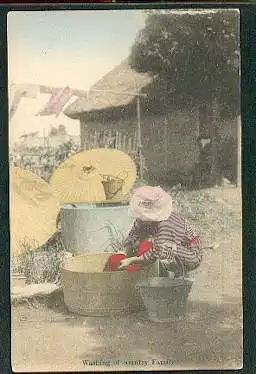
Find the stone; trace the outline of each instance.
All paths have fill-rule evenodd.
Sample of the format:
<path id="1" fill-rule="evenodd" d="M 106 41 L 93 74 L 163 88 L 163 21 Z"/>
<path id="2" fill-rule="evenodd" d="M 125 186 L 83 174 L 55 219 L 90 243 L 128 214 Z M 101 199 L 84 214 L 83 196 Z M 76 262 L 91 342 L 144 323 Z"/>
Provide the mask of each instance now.
<path id="1" fill-rule="evenodd" d="M 13 286 L 11 290 L 11 297 L 12 301 L 32 298 L 40 296 L 49 296 L 54 293 L 60 291 L 61 291 L 61 286 L 55 285 L 57 284 L 47 283 L 44 283 L 40 284 L 34 284 L 26 285 L 25 287 Z"/>

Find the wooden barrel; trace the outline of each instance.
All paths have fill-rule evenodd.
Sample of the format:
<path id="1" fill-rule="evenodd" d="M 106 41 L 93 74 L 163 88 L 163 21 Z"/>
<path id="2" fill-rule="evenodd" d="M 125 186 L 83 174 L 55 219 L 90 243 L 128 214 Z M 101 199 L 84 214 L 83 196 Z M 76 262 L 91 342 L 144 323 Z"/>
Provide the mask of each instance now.
<path id="1" fill-rule="evenodd" d="M 129 273 L 127 271 L 109 272 L 103 272 L 105 266 L 109 256 L 114 253 L 108 253 L 90 253 L 73 257 L 65 260 L 62 269 L 62 281 L 64 297 L 64 301 L 69 311 L 82 315 L 93 316 L 109 316 L 118 313 L 127 313 L 144 309 L 144 305 L 139 293 L 136 288 L 136 284 L 145 280 L 154 275 L 156 270 L 154 265 L 149 266 L 137 271 Z"/>

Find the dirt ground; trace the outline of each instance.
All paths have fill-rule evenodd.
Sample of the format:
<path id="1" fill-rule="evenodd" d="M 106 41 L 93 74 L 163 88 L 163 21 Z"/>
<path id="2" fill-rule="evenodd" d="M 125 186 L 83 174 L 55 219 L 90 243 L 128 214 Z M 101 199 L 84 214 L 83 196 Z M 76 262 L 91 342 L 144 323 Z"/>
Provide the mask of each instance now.
<path id="1" fill-rule="evenodd" d="M 68 313 L 60 302 L 54 306 L 48 307 L 42 305 L 32 308 L 22 305 L 12 308 L 12 367 L 14 371 L 24 372 L 35 371 L 93 371 L 114 370 L 146 370 L 233 369 L 242 367 L 242 338 L 241 263 L 242 259 L 241 246 L 241 232 L 231 230 L 229 236 L 219 238 L 219 248 L 205 251 L 203 264 L 194 274 L 195 282 L 190 295 L 186 317 L 182 320 L 169 323 L 155 323 L 148 321 L 146 313 L 142 312 L 127 316 L 111 318 L 89 317 L 79 316 Z M 240 196 L 237 189 L 213 190 L 210 193 L 222 202 L 226 209 L 231 209 L 241 216 Z"/>

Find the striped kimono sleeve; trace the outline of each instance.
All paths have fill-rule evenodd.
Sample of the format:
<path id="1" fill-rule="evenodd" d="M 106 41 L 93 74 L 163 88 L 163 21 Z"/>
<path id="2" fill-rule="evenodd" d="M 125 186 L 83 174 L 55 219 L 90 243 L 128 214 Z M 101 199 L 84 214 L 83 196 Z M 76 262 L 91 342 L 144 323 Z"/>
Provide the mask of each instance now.
<path id="1" fill-rule="evenodd" d="M 178 263 L 182 262 L 183 266 L 187 269 L 191 270 L 196 268 L 200 263 L 202 258 L 200 248 L 197 243 L 196 245 L 189 244 L 191 240 L 196 236 L 195 231 L 192 226 L 188 224 L 185 220 L 179 219 L 173 215 L 169 220 L 161 223 L 159 230 L 154 238 L 153 246 L 152 250 L 144 253 L 144 257 L 148 262 L 152 262 L 158 259 L 167 263 L 177 262 Z M 188 245 L 184 244 L 181 238 L 186 237 Z"/>
<path id="2" fill-rule="evenodd" d="M 202 252 L 200 243 L 200 239 L 196 232 L 195 228 L 190 224 L 186 221 L 185 224 L 185 236 L 188 240 L 188 244 L 186 245 L 179 244 L 177 247 L 177 256 L 179 260 L 181 260 L 188 269 L 192 270 L 198 267 L 200 264 L 202 260 Z"/>
<path id="3" fill-rule="evenodd" d="M 195 238 L 197 239 L 195 244 L 198 244 L 196 245 L 201 246 L 201 243 L 200 238 L 197 233 L 195 228 L 194 225 L 193 225 L 186 220 L 185 223 L 185 236 L 190 239 L 191 238 Z"/>
<path id="4" fill-rule="evenodd" d="M 144 253 L 144 259 L 149 262 L 153 262 L 158 259 L 161 260 L 166 260 L 169 262 L 175 261 L 174 260 L 173 246 L 175 243 L 175 238 L 171 229 L 168 222 L 166 222 L 161 224 L 157 233 L 154 238 L 153 244 L 153 248 L 151 250 Z"/>

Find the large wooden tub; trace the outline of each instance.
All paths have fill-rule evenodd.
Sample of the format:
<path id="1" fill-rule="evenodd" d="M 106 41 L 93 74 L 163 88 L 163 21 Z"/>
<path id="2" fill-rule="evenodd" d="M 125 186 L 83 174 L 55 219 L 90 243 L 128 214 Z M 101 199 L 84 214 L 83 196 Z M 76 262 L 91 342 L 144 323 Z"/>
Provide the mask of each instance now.
<path id="1" fill-rule="evenodd" d="M 135 286 L 139 282 L 146 280 L 150 277 L 155 275 L 155 266 L 153 265 L 134 272 L 128 273 L 127 271 L 109 272 L 103 272 L 105 266 L 108 258 L 113 253 L 90 253 L 66 259 L 62 268 L 62 281 L 64 296 L 64 301 L 69 311 L 83 315 L 94 316 L 101 316 L 112 315 L 118 313 L 127 313 L 144 309 L 144 305 L 140 296 Z"/>

